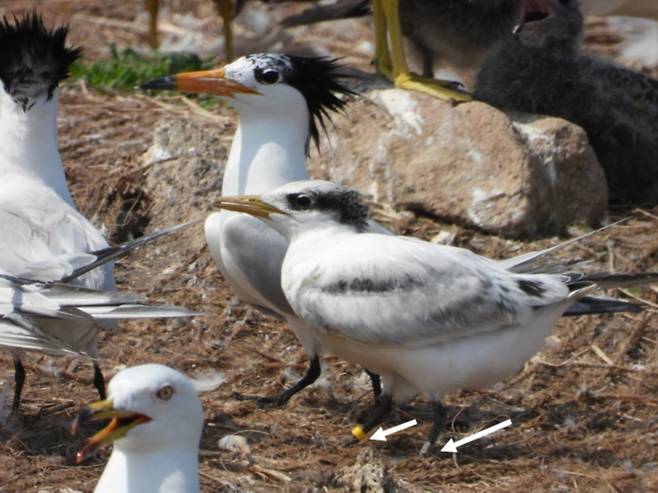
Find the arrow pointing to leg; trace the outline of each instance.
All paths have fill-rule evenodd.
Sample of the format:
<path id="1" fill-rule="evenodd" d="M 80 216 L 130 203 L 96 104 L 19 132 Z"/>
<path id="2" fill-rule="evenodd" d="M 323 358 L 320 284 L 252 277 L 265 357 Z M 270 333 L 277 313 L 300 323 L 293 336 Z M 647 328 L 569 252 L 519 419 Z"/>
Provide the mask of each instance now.
<path id="1" fill-rule="evenodd" d="M 511 425 L 512 423 L 510 419 L 483 430 L 479 432 L 464 438 L 456 442 L 451 439 L 447 442 L 441 450 L 441 452 L 452 453 L 457 453 L 459 447 L 473 441 L 500 430 L 507 427 Z"/>
<path id="2" fill-rule="evenodd" d="M 411 427 L 417 425 L 417 421 L 414 419 L 386 430 L 381 427 L 370 437 L 370 440 L 383 441 L 387 441 L 386 437 L 390 435 Z"/>

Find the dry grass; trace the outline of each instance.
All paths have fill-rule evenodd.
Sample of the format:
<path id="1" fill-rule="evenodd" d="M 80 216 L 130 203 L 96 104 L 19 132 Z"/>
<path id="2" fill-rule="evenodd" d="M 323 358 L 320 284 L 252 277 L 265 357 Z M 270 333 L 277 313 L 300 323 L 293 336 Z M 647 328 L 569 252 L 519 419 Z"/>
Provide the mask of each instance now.
<path id="1" fill-rule="evenodd" d="M 199 227 L 185 236 L 169 239 L 122 262 L 117 269 L 120 287 L 141 290 L 155 300 L 165 300 L 205 311 L 208 316 L 183 324 L 154 322 L 123 324 L 117 335 L 104 335 L 100 341 L 101 364 L 108 377 L 121 367 L 147 362 L 167 363 L 192 374 L 214 368 L 227 374 L 223 386 L 202 396 L 207 420 L 201 453 L 203 491 L 329 491 L 349 489 L 343 477 L 364 447 L 376 449 L 372 460 L 385 468 L 396 487 L 413 491 L 655 491 L 658 487 L 658 334 L 656 290 L 646 289 L 631 293 L 651 303 L 643 314 L 561 320 L 544 351 L 531 360 L 518 375 L 490 390 L 448 395 L 450 436 L 464 436 L 508 417 L 515 423 L 509 430 L 465 448 L 454 458 L 437 455 L 419 459 L 418 451 L 429 428 L 429 405 L 419 399 L 412 409 L 398 410 L 396 420 L 417 417 L 421 425 L 385 443 L 342 447 L 360 409 L 370 402 L 370 394 L 360 371 L 332 358 L 325 358 L 327 381 L 295 397 L 285 409 L 260 410 L 251 402 L 236 401 L 232 393 L 272 394 L 305 369 L 305 356 L 291 332 L 281 323 L 230 302 L 232 294 L 215 269 L 202 243 L 185 241 L 202 234 Z M 62 152 L 75 199 L 83 212 L 103 224 L 116 239 L 160 225 L 153 213 L 157 198 L 146 186 L 142 157 L 151 142 L 153 128 L 160 119 L 178 115 L 221 132 L 221 141 L 227 144 L 234 129 L 231 114 L 209 116 L 176 100 L 153 100 L 137 95 L 99 94 L 79 85 L 63 91 L 60 126 Z M 90 366 L 85 361 L 64 363 L 36 357 L 29 361 L 22 420 L 0 428 L 0 492 L 72 489 L 91 492 L 109 451 L 80 467 L 71 460 L 84 439 L 68 435 L 67 425 L 79 406 L 94 399 Z M 36 2 L 13 0 L 0 5 L 0 13 L 38 4 L 50 20 L 71 21 L 73 41 L 84 42 L 89 58 L 101 56 L 108 40 L 143 46 L 146 37 L 139 2 L 114 2 L 59 0 Z M 561 256 L 596 258 L 594 268 L 633 271 L 658 269 L 658 209 L 635 212 L 632 221 L 561 251 Z M 456 243 L 497 258 L 554 244 L 558 238 L 519 243 L 418 217 L 404 226 L 402 232 L 428 238 L 445 228 L 457 233 Z M 252 455 L 245 457 L 218 449 L 217 440 L 227 433 L 238 433 L 248 438 Z M 211 14 L 207 2 L 178 1 L 165 2 L 179 10 L 188 5 L 196 15 Z M 2 356 L 0 378 L 11 387 L 11 359 Z M 209 19 L 207 30 L 219 29 L 219 21 Z M 181 203 L 179 213 L 185 216 L 187 204 Z M 321 37 L 324 27 L 308 35 Z"/>

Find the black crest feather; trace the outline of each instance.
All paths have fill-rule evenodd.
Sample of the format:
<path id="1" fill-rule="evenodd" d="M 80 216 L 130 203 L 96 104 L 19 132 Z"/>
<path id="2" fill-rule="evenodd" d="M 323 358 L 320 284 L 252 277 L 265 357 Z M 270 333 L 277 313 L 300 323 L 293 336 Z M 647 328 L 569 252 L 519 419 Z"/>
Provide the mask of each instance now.
<path id="1" fill-rule="evenodd" d="M 348 102 L 339 96 L 351 96 L 356 94 L 340 81 L 351 77 L 343 71 L 344 67 L 335 59 L 324 57 L 302 57 L 287 55 L 290 60 L 293 69 L 287 78 L 286 82 L 301 92 L 305 98 L 310 114 L 310 136 L 319 150 L 319 128 L 326 132 L 326 122 L 331 120 L 330 113 L 340 111 Z"/>
<path id="2" fill-rule="evenodd" d="M 18 102 L 25 104 L 25 99 L 30 99 L 30 87 L 46 90 L 49 98 L 61 81 L 68 77 L 70 65 L 81 55 L 81 48 L 66 48 L 66 39 L 69 26 L 61 26 L 51 30 L 46 28 L 40 15 L 32 12 L 20 19 L 14 18 L 12 23 L 5 16 L 0 23 L 0 78 L 6 91 Z"/>

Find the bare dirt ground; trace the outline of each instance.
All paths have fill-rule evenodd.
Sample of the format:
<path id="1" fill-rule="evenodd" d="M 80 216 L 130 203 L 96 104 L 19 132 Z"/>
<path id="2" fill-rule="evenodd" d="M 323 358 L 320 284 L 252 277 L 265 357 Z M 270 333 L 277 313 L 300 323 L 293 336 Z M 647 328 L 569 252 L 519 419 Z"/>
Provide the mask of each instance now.
<path id="1" fill-rule="evenodd" d="M 421 424 L 383 444 L 366 443 L 351 447 L 342 446 L 358 414 L 372 399 L 362 372 L 330 357 L 324 359 L 325 372 L 320 384 L 296 396 L 285 409 L 264 410 L 234 398 L 233 393 L 273 394 L 305 370 L 306 359 L 293 334 L 281 323 L 232 302 L 230 290 L 217 273 L 201 239 L 201 225 L 183 234 L 163 241 L 119 263 L 117 270 L 120 287 L 146 293 L 150 299 L 182 304 L 208 314 L 191 322 L 124 323 L 116 335 L 103 335 L 99 342 L 102 368 L 108 378 L 123 367 L 148 362 L 166 363 L 195 376 L 214 369 L 225 373 L 226 383 L 202 396 L 207 421 L 201 448 L 201 479 L 203 492 L 226 491 L 567 491 L 636 492 L 658 490 L 658 290 L 647 288 L 630 294 L 648 302 L 644 313 L 561 320 L 546 346 L 519 374 L 492 389 L 447 396 L 450 430 L 444 437 L 461 437 L 511 417 L 514 425 L 503 433 L 464 447 L 455 458 L 438 453 L 422 458 L 417 454 L 429 428 L 429 404 L 421 399 L 410 409 L 398 410 L 390 425 L 415 416 Z M 142 156 L 152 141 L 152 129 L 163 118 L 187 118 L 218 133 L 221 145 L 229 143 L 234 127 L 233 114 L 219 108 L 213 117 L 176 99 L 151 99 L 140 94 L 105 94 L 76 83 L 62 91 L 60 123 L 61 148 L 73 194 L 81 210 L 107 229 L 116 240 L 167 224 L 154 213 L 159 198 L 147 187 Z M 72 459 L 85 436 L 70 437 L 67 428 L 78 407 L 97 398 L 91 383 L 91 366 L 85 361 L 72 362 L 35 357 L 29 361 L 22 417 L 0 425 L 0 492 L 93 490 L 110 450 L 78 467 Z M 37 6 L 49 23 L 70 22 L 72 42 L 84 44 L 88 61 L 105 56 L 108 42 L 144 48 L 147 30 L 141 2 L 52 0 L 48 1 L 9 0 L 0 4 L 0 15 Z M 631 221 L 559 252 L 566 258 L 594 258 L 592 268 L 622 271 L 658 270 L 658 208 L 632 211 Z M 560 238 L 516 242 L 421 217 L 399 226 L 401 233 L 430 238 L 443 229 L 457 234 L 455 244 L 498 258 L 555 244 Z M 352 55 L 346 60 L 367 67 L 367 59 L 356 47 L 366 24 L 351 22 L 340 36 L 326 26 L 301 31 L 307 41 L 331 38 L 332 53 Z M 208 1 L 166 1 L 165 22 L 171 21 L 171 12 L 188 12 L 206 20 L 203 30 L 216 35 L 221 25 Z M 245 436 L 251 449 L 247 454 L 219 449 L 217 440 L 229 433 Z M 4 391 L 13 392 L 11 358 L 0 357 L 0 375 Z M 597 24 L 589 38 L 600 52 L 615 52 Z M 175 205 L 176 217 L 199 216 L 186 202 Z M 613 219 L 630 211 L 613 211 Z"/>

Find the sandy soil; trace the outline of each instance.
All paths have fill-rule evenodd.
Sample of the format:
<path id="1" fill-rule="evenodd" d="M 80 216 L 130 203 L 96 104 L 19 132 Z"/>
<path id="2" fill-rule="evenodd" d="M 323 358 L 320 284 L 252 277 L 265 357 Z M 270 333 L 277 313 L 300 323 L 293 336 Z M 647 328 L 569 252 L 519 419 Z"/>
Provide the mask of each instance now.
<path id="1" fill-rule="evenodd" d="M 184 235 L 166 240 L 121 262 L 117 269 L 120 288 L 140 290 L 154 300 L 173 302 L 204 311 L 208 315 L 186 323 L 123 323 L 116 335 L 103 335 L 99 342 L 102 366 L 108 378 L 122 367 L 151 361 L 168 364 L 196 376 L 215 369 L 225 374 L 226 383 L 202 396 L 207 421 L 201 448 L 201 476 L 203 491 L 575 491 L 636 492 L 658 490 L 658 291 L 650 289 L 630 293 L 647 301 L 647 310 L 640 314 L 562 320 L 542 351 L 518 375 L 484 392 L 459 392 L 446 398 L 451 426 L 446 436 L 461 437 L 510 417 L 514 424 L 509 430 L 466 447 L 454 458 L 439 454 L 422 458 L 417 453 L 429 428 L 429 404 L 421 399 L 410 409 L 397 410 L 389 425 L 415 416 L 421 424 L 383 444 L 368 443 L 350 447 L 343 446 L 358 413 L 371 401 L 367 383 L 360 371 L 332 358 L 324 358 L 325 376 L 315 387 L 294 397 L 285 409 L 262 410 L 232 394 L 273 394 L 305 370 L 306 359 L 293 334 L 279 322 L 231 302 L 231 291 L 218 275 L 201 240 L 200 225 Z M 153 212 L 159 200 L 147 186 L 141 157 L 152 142 L 152 130 L 162 118 L 184 117 L 218 131 L 224 146 L 234 131 L 233 114 L 216 112 L 214 118 L 175 99 L 152 99 L 136 94 L 104 94 L 77 84 L 63 90 L 60 123 L 61 147 L 71 187 L 79 207 L 117 239 L 165 225 Z M 30 359 L 21 418 L 0 424 L 0 492 L 92 490 L 110 451 L 77 467 L 72 456 L 93 429 L 85 429 L 82 436 L 70 437 L 67 428 L 78 407 L 96 398 L 89 362 L 53 360 L 37 357 Z M 50 22 L 71 22 L 73 42 L 84 43 L 88 60 L 103 56 L 108 42 L 144 47 L 146 32 L 141 2 L 52 0 L 47 2 L 12 0 L 0 4 L 0 14 L 37 5 Z M 632 221 L 560 252 L 568 258 L 595 258 L 592 268 L 630 271 L 658 269 L 658 208 L 651 210 L 613 211 L 613 218 L 632 212 Z M 402 233 L 430 238 L 443 229 L 456 233 L 456 244 L 497 258 L 554 244 L 561 239 L 547 238 L 531 242 L 512 241 L 420 217 L 397 226 Z M 180 1 L 164 2 L 172 12 L 190 12 L 207 21 L 203 28 L 210 34 L 221 29 L 208 2 Z M 338 55 L 344 48 L 354 61 L 367 66 L 352 38 L 364 35 L 364 24 L 350 23 L 330 47 Z M 248 439 L 249 453 L 220 450 L 217 440 L 232 432 Z M 0 364 L 3 391 L 13 392 L 11 359 L 3 354 Z M 327 38 L 328 27 L 303 32 L 306 40 Z M 180 203 L 176 214 L 186 216 L 187 204 Z M 613 52 L 615 47 L 602 44 L 595 49 Z M 593 41 L 615 37 L 599 33 Z"/>

